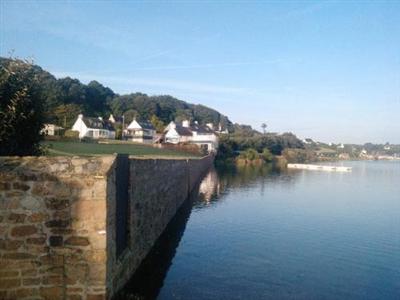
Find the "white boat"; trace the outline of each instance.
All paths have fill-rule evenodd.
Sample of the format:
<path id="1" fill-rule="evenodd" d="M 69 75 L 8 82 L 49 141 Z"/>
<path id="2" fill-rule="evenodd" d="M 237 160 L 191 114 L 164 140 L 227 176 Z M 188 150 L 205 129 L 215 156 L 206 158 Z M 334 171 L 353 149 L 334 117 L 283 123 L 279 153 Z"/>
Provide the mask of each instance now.
<path id="1" fill-rule="evenodd" d="M 352 167 L 336 166 L 317 165 L 307 164 L 288 164 L 287 167 L 291 169 L 296 169 L 315 170 L 327 171 L 342 172 L 350 172 L 352 171 Z"/>

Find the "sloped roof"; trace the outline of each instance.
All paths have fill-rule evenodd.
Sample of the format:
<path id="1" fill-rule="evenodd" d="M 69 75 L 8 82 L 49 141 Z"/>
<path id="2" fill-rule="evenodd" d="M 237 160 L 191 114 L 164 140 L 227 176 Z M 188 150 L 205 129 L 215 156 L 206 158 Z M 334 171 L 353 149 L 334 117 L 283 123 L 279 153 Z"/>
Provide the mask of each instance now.
<path id="1" fill-rule="evenodd" d="M 203 126 L 198 124 L 192 124 L 194 125 L 190 125 L 192 126 L 190 127 L 192 131 L 195 131 L 199 133 L 200 134 L 209 134 L 214 133 L 214 130 L 213 130 L 207 126 Z"/>
<path id="2" fill-rule="evenodd" d="M 191 132 L 190 128 L 184 127 L 180 125 L 176 125 L 175 129 L 179 135 L 184 136 L 192 136 L 192 130 Z"/>
<path id="3" fill-rule="evenodd" d="M 107 120 L 101 120 L 97 118 L 87 117 L 83 117 L 82 120 L 88 128 L 98 129 L 102 129 L 111 131 L 115 131 L 115 130 L 111 122 Z"/>
<path id="4" fill-rule="evenodd" d="M 149 121 L 137 121 L 140 126 L 144 129 L 155 130 L 155 129 L 151 122 Z"/>

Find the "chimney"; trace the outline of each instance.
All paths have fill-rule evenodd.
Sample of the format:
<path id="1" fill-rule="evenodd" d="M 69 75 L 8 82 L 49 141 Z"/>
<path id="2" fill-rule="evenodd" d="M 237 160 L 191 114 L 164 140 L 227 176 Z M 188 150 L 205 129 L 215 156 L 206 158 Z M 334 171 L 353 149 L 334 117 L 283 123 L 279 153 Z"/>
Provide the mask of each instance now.
<path id="1" fill-rule="evenodd" d="M 189 120 L 185 120 L 183 121 L 182 122 L 182 126 L 188 128 L 190 127 L 190 123 Z"/>
<path id="2" fill-rule="evenodd" d="M 83 114 L 79 114 L 78 117 L 80 119 L 84 118 L 83 117 Z"/>
<path id="3" fill-rule="evenodd" d="M 214 128 L 214 127 L 213 123 L 207 123 L 206 126 L 209 127 L 212 131 Z"/>

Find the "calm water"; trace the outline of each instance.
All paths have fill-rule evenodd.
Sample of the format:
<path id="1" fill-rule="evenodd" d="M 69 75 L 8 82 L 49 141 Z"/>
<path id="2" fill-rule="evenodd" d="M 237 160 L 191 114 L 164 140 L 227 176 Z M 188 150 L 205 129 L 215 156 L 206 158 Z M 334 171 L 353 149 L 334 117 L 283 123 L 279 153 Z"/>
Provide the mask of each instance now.
<path id="1" fill-rule="evenodd" d="M 269 167 L 245 169 L 221 172 L 211 171 L 200 185 L 199 192 L 183 207 L 125 290 L 125 297 L 136 299 L 400 299 L 400 162 L 345 162 L 354 169 L 352 173 L 335 173 L 297 170 L 282 172 L 273 171 Z"/>

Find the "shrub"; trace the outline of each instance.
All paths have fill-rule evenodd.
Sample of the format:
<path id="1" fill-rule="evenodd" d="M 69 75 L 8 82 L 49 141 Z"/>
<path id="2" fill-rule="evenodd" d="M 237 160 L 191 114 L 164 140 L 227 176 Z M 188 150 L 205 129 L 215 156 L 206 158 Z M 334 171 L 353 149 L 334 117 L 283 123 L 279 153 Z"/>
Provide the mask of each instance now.
<path id="1" fill-rule="evenodd" d="M 273 160 L 273 156 L 271 152 L 266 148 L 265 147 L 262 153 L 262 158 L 267 162 L 271 162 Z"/>
<path id="2" fill-rule="evenodd" d="M 36 155 L 41 153 L 39 142 L 44 138 L 40 131 L 41 131 L 44 122 L 43 103 L 40 92 L 41 92 L 37 76 L 35 76 L 33 66 L 30 62 L 12 59 L 2 61 L 3 65 L 0 66 L 0 142 L 0 155 Z"/>
<path id="3" fill-rule="evenodd" d="M 64 134 L 64 137 L 70 138 L 74 138 L 78 139 L 79 137 L 79 132 L 74 130 L 66 130 Z"/>
<path id="4" fill-rule="evenodd" d="M 246 159 L 250 160 L 251 161 L 256 159 L 260 157 L 259 156 L 258 152 L 254 149 L 250 148 L 251 149 L 247 149 L 245 153 L 246 157 Z"/>

